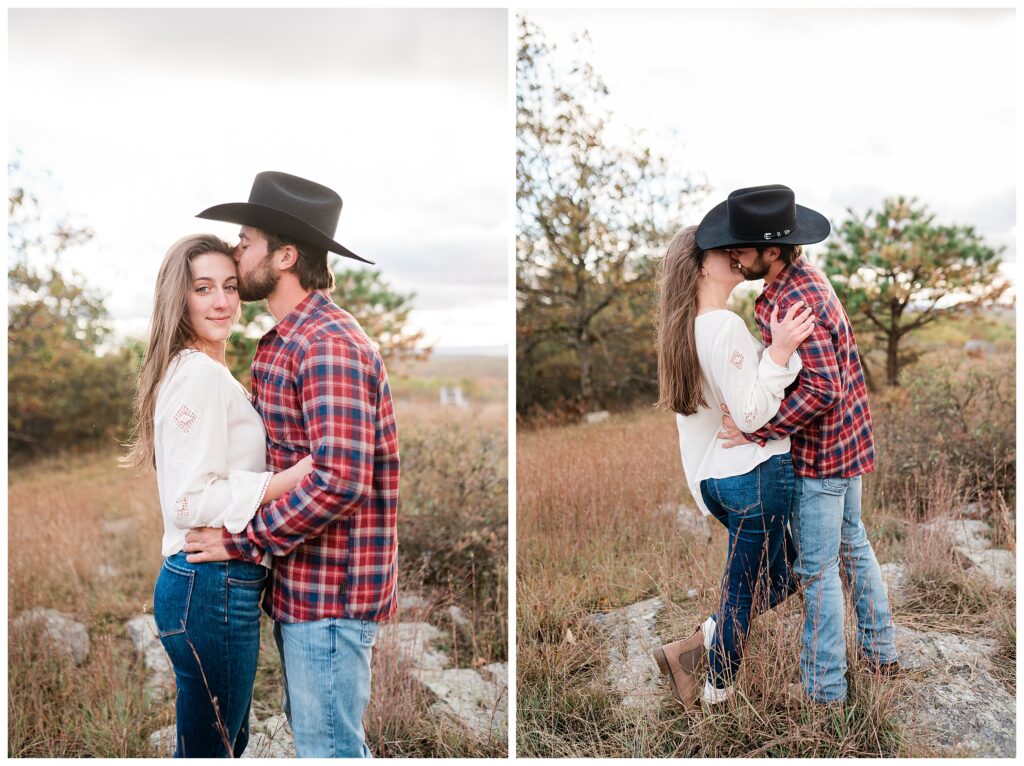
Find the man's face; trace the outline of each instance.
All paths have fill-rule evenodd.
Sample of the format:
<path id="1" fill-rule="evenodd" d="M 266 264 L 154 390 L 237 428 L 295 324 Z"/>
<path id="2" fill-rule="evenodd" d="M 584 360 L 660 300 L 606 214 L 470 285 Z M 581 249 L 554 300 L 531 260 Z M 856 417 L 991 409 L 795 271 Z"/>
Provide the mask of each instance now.
<path id="1" fill-rule="evenodd" d="M 235 250 L 234 257 L 238 265 L 239 281 L 239 295 L 242 300 L 248 302 L 262 300 L 268 297 L 276 288 L 280 275 L 271 265 L 272 254 L 267 252 L 267 241 L 259 230 L 248 226 L 243 226 L 239 234 L 240 240 Z"/>
<path id="2" fill-rule="evenodd" d="M 763 279 L 768 273 L 771 267 L 764 254 L 759 253 L 757 248 L 728 248 L 727 252 L 732 261 L 737 264 L 740 271 L 747 280 L 754 280 Z"/>

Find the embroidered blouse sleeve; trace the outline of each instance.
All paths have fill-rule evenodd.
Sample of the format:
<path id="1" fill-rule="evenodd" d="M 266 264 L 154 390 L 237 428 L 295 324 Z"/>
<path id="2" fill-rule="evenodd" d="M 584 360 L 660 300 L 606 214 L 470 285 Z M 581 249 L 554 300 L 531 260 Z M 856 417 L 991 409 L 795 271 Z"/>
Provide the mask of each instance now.
<path id="1" fill-rule="evenodd" d="M 177 528 L 224 527 L 233 533 L 243 530 L 258 509 L 272 472 L 228 471 L 229 423 L 230 381 L 218 370 L 200 362 L 194 362 L 179 373 L 180 378 L 168 393 L 167 406 L 162 408 L 164 416 L 155 426 L 162 445 L 170 481 L 166 496 L 173 505 L 167 514 Z"/>
<path id="2" fill-rule="evenodd" d="M 717 333 L 712 351 L 712 376 L 722 393 L 731 415 L 738 428 L 747 433 L 755 431 L 767 423 L 777 412 L 784 397 L 786 387 L 795 380 L 801 368 L 800 355 L 794 352 L 784 367 L 777 365 L 768 353 L 759 353 L 758 345 L 739 316 L 730 313 Z"/>

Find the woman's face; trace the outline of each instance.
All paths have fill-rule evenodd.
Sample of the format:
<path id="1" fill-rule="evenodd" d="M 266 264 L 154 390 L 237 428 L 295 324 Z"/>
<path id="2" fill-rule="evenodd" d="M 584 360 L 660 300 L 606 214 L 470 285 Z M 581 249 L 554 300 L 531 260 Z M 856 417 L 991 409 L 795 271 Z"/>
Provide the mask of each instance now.
<path id="1" fill-rule="evenodd" d="M 190 263 L 192 283 L 188 299 L 188 310 L 191 323 L 200 341 L 206 344 L 220 344 L 227 340 L 240 315 L 240 304 L 236 266 L 232 257 L 221 253 L 211 252 L 196 256 Z"/>
<path id="2" fill-rule="evenodd" d="M 707 250 L 704 259 L 704 271 L 707 275 L 708 281 L 731 287 L 734 287 L 745 280 L 744 276 L 725 250 Z"/>

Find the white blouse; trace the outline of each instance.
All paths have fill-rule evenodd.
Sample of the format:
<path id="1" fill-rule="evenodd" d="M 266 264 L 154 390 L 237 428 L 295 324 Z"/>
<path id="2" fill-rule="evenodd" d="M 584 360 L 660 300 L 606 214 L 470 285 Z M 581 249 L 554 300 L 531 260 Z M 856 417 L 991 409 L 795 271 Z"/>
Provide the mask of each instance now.
<path id="1" fill-rule="evenodd" d="M 739 430 L 748 433 L 754 432 L 770 421 L 777 412 L 785 394 L 785 388 L 795 380 L 802 366 L 798 353 L 794 352 L 784 367 L 777 365 L 758 340 L 752 337 L 742 319 L 732 311 L 722 309 L 698 315 L 695 320 L 695 336 L 705 399 L 709 405 L 688 416 L 676 414 L 682 461 L 690 492 L 703 515 L 709 514 L 699 489 L 701 480 L 743 475 L 774 456 L 790 451 L 790 439 L 768 440 L 763 447 L 753 442 L 726 449 L 717 435 L 721 430 L 723 413 L 720 405 L 725 403 Z"/>
<path id="2" fill-rule="evenodd" d="M 186 349 L 174 357 L 160 386 L 155 407 L 154 434 L 157 480 L 165 530 L 162 542 L 162 555 L 166 557 L 182 551 L 188 530 L 197 527 L 224 527 L 233 533 L 242 531 L 255 514 L 273 474 L 265 469 L 265 430 L 260 416 L 251 405 L 246 391 L 231 375 L 228 369 L 201 352 Z"/>

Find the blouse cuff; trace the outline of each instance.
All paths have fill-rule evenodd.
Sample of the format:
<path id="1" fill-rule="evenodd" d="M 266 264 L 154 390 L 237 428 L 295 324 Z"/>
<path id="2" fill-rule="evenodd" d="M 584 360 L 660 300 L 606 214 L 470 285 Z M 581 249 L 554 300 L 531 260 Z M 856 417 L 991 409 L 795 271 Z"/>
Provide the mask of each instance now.
<path id="1" fill-rule="evenodd" d="M 770 371 L 777 373 L 781 377 L 788 377 L 787 385 L 795 380 L 802 367 L 802 361 L 797 351 L 794 351 L 784 366 L 776 363 L 767 349 L 763 353 L 761 358 L 762 364 L 766 365 Z"/>
<path id="2" fill-rule="evenodd" d="M 229 476 L 229 480 L 232 500 L 230 509 L 224 518 L 224 526 L 230 533 L 237 533 L 242 532 L 255 515 L 261 505 L 268 485 L 273 476 L 273 472 L 265 472 L 257 473 L 245 471 L 234 471 Z"/>

